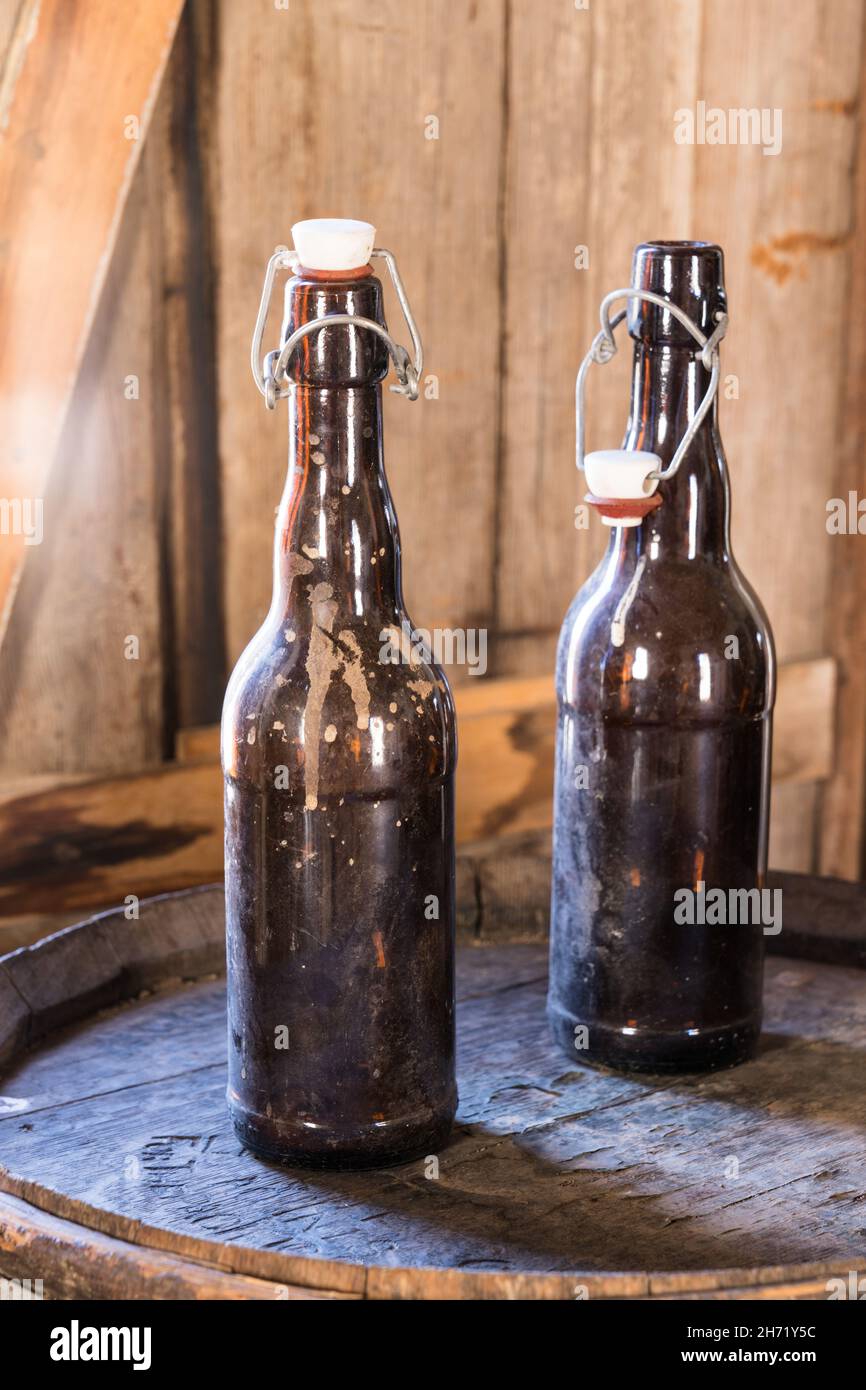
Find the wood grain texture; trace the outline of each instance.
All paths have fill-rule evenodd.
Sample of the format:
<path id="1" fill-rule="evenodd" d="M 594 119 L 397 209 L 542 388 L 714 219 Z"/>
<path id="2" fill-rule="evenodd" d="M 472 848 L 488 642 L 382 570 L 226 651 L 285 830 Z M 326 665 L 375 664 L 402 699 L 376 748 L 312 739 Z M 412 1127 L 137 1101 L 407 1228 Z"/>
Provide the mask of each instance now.
<path id="1" fill-rule="evenodd" d="M 757 146 L 705 145 L 696 150 L 693 230 L 723 244 L 733 324 L 723 349 L 723 372 L 737 377 L 739 398 L 722 400 L 721 425 L 732 472 L 734 552 L 766 605 L 783 662 L 837 649 L 828 620 L 838 599 L 834 569 L 848 538 L 828 536 L 826 504 L 834 489 L 843 407 L 841 389 L 848 345 L 840 326 L 849 315 L 852 264 L 863 252 L 852 239 L 854 211 L 852 171 L 857 133 L 864 7 L 859 0 L 844 0 L 833 8 L 709 0 L 702 8 L 701 82 L 696 95 L 721 108 L 757 107 L 782 110 L 783 140 L 780 154 L 766 158 Z M 806 786 L 787 789 L 773 813 L 773 840 L 782 861 L 799 868 L 817 867 L 815 855 L 823 834 L 820 797 Z M 822 859 L 825 867 L 857 874 L 861 868 L 851 826 L 837 841 L 847 846 L 844 859 Z M 851 744 L 852 762 L 838 744 L 845 787 L 854 793 L 863 768 Z M 866 704 L 861 698 L 858 715 L 847 714 L 847 738 L 859 739 Z M 843 814 L 860 823 L 861 804 L 838 806 L 835 827 Z M 821 385 L 816 378 L 815 356 L 820 359 Z M 862 392 L 854 411 L 862 419 Z"/>
<path id="2" fill-rule="evenodd" d="M 618 0 L 580 10 L 570 6 L 552 7 L 543 25 L 532 0 L 513 0 L 508 73 L 509 97 L 507 195 L 503 235 L 507 260 L 505 356 L 495 658 L 498 675 L 529 671 L 531 656 L 506 641 L 510 632 L 559 627 L 572 597 L 603 552 L 607 532 L 596 525 L 575 531 L 574 510 L 586 490 L 574 469 L 574 382 L 578 365 L 598 327 L 598 305 L 605 292 L 629 282 L 632 249 L 644 238 L 686 236 L 691 184 L 691 165 L 673 157 L 672 124 L 675 92 L 693 90 L 699 43 L 699 8 L 683 0 L 651 0 L 638 6 Z M 619 446 L 626 426 L 628 392 L 627 341 L 617 368 L 596 372 L 590 384 L 590 448 Z M 575 268 L 576 249 L 585 248 L 589 266 Z"/>
<path id="3" fill-rule="evenodd" d="M 152 326 L 158 313 L 149 205 L 145 180 L 137 177 L 126 204 L 110 268 L 45 493 L 43 544 L 30 547 L 16 602 L 0 652 L 0 763 L 7 778 L 23 774 L 107 773 L 160 761 L 164 746 L 163 686 L 165 669 L 161 624 L 160 503 L 157 414 L 163 407 L 154 394 Z M 136 640 L 138 656 L 127 660 L 129 637 Z M 128 395 L 133 378 L 137 397 Z"/>
<path id="4" fill-rule="evenodd" d="M 201 948 L 222 946 L 222 895 L 215 889 L 144 905 L 139 948 L 122 914 L 100 919 L 101 943 L 94 948 L 92 925 L 65 932 L 70 1008 L 58 1011 L 61 975 L 38 968 L 39 955 L 57 950 L 52 941 L 0 962 L 0 984 L 11 982 L 28 1015 L 15 1047 L 48 1028 L 55 1036 L 5 1067 L 0 1122 L 0 1189 L 16 1200 L 0 1199 L 0 1260 L 11 1255 L 17 1277 L 64 1275 L 88 1296 L 110 1296 L 152 1269 L 168 1296 L 268 1297 L 270 1289 L 216 1282 L 215 1273 L 288 1286 L 282 1298 L 313 1291 L 371 1297 L 569 1297 L 668 1297 L 826 1297 L 826 1280 L 862 1263 L 860 1137 L 866 1019 L 859 971 L 782 957 L 769 962 L 765 1043 L 757 1060 L 733 1071 L 692 1078 L 625 1077 L 590 1071 L 560 1056 L 548 1041 L 543 1005 L 546 950 L 542 945 L 466 949 L 461 956 L 458 993 L 462 1105 L 453 1141 L 438 1157 L 438 1178 L 421 1163 L 369 1174 L 311 1174 L 260 1163 L 241 1151 L 230 1134 L 224 1108 L 224 1005 L 219 981 L 167 987 L 180 974 L 193 978 L 211 963 Z M 827 942 L 839 928 L 866 942 L 866 897 L 862 888 L 791 879 L 785 897 L 812 950 L 822 950 L 809 924 L 829 901 Z M 129 998 L 144 983 L 156 992 L 91 1019 L 94 960 L 110 953 L 120 964 L 100 1002 Z M 76 1252 L 68 1263 L 50 1255 L 57 1248 Z M 149 973 L 136 975 L 135 950 Z M 161 975 L 160 945 L 169 949 Z"/>
<path id="5" fill-rule="evenodd" d="M 220 183 L 218 207 L 218 346 L 226 567 L 226 613 L 229 656 L 233 662 L 258 626 L 269 603 L 273 512 L 282 488 L 286 454 L 284 413 L 268 414 L 248 372 L 249 343 L 266 261 L 276 244 L 288 242 L 293 221 L 316 215 L 360 216 L 376 223 L 378 243 L 394 250 L 425 342 L 425 373 L 438 377 L 439 398 L 407 402 L 385 393 L 385 457 L 403 535 L 407 600 L 414 621 L 422 626 L 486 626 L 490 608 L 499 317 L 498 300 L 497 206 L 501 133 L 503 6 L 495 0 L 420 3 L 293 0 L 290 12 L 275 9 L 271 0 L 219 5 L 217 106 Z M 390 326 L 400 341 L 406 336 L 392 294 L 387 297 Z M 439 139 L 425 139 L 426 117 L 439 119 Z M 266 344 L 277 341 L 280 307 L 275 306 Z"/>
<path id="6" fill-rule="evenodd" d="M 816 810 L 818 790 L 817 785 L 795 784 L 774 784 L 771 796 L 769 841 L 771 862 L 775 868 L 802 872 L 802 865 L 812 866 L 815 860 Z"/>
<path id="7" fill-rule="evenodd" d="M 501 230 L 503 266 L 503 326 L 494 629 L 491 644 L 495 672 L 531 672 L 530 658 L 524 652 L 522 662 L 507 639 L 511 631 L 558 627 L 576 588 L 600 550 L 597 531 L 573 529 L 574 507 L 582 497 L 574 467 L 574 377 L 588 320 L 592 289 L 585 271 L 575 269 L 575 246 L 588 241 L 588 212 L 592 196 L 590 159 L 594 78 L 593 16 L 566 5 L 550 7 L 545 24 L 538 25 L 538 7 L 529 0 L 509 0 L 505 180 Z"/>
<path id="8" fill-rule="evenodd" d="M 6 213 L 0 262 L 0 432 L 0 495 L 6 498 L 42 498 L 110 258 L 122 212 L 180 12 L 182 0 L 155 0 L 148 5 L 121 9 L 106 0 L 41 0 L 34 24 L 28 29 L 25 54 L 4 95 L 4 119 L 0 149 L 0 202 Z M 4 535 L 0 547 L 0 638 L 5 630 L 26 547 L 22 531 Z M 124 122 L 130 116 L 138 117 L 140 138 L 125 139 Z M 51 363 L 50 370 L 34 372 L 34 363 Z"/>
<path id="9" fill-rule="evenodd" d="M 39 1269 L 46 1298 L 69 1300 L 96 1299 L 109 1296 L 113 1299 L 234 1300 L 280 1301 L 299 1298 L 344 1297 L 348 1295 L 329 1295 L 230 1272 L 214 1265 L 103 1235 L 52 1215 L 5 1192 L 0 1195 L 0 1264 L 5 1279 L 29 1278 L 27 1271 Z"/>
<path id="10" fill-rule="evenodd" d="M 164 766 L 137 774 L 93 781 L 80 777 L 30 788 L 7 788 L 5 808 L 0 814 L 9 830 L 18 827 L 14 840 L 6 836 L 0 868 L 0 899 L 10 917 L 26 912 L 51 912 L 64 906 L 91 907 L 122 901 L 129 894 L 146 895 L 166 888 L 190 886 L 221 876 L 223 857 L 222 788 L 218 765 L 186 767 Z"/>
<path id="11" fill-rule="evenodd" d="M 864 812 L 866 805 L 866 616 L 866 546 L 860 534 L 834 536 L 825 617 L 828 645 L 838 661 L 840 674 L 837 710 L 837 758 L 833 778 L 820 790 L 819 815 L 820 838 L 816 865 L 822 873 L 854 878 L 863 874 Z M 866 326 L 863 315 L 855 311 L 846 317 L 833 474 L 825 475 L 825 485 L 834 497 L 847 499 L 852 489 L 859 500 L 866 496 L 866 414 L 863 403 L 863 383 L 866 378 Z M 860 100 L 852 111 L 846 106 L 825 114 L 836 123 L 855 122 L 857 133 L 846 292 L 847 303 L 859 306 L 866 298 L 866 256 L 862 255 L 866 231 L 866 135 L 862 97 L 866 84 L 866 25 L 861 39 Z"/>
<path id="12" fill-rule="evenodd" d="M 216 153 L 214 148 L 213 85 L 216 69 L 215 14 L 209 0 L 192 0 L 184 8 L 148 141 L 145 168 L 155 287 L 153 351 L 154 460 L 160 483 L 158 529 L 162 544 L 162 639 L 165 656 L 164 715 L 167 728 L 219 719 L 227 675 L 224 643 L 220 481 L 218 453 L 219 413 L 216 377 L 213 212 Z"/>
<path id="13" fill-rule="evenodd" d="M 0 7 L 0 125 L 5 124 L 5 116 L 14 95 L 15 87 L 38 14 L 39 0 L 4 0 Z"/>
<path id="14" fill-rule="evenodd" d="M 826 533 L 828 476 L 824 464 L 837 450 L 841 379 L 847 347 L 839 324 L 846 318 L 852 246 L 854 123 L 850 113 L 858 98 L 863 11 L 861 0 L 844 0 L 831 8 L 789 5 L 777 0 L 756 7 L 743 0 L 720 4 L 713 0 L 703 7 L 701 90 L 697 93 L 713 106 L 782 109 L 782 151 L 767 158 L 756 145 L 703 145 L 696 152 L 695 219 L 724 245 L 732 324 L 723 355 L 723 371 L 738 376 L 740 399 L 722 402 L 722 427 L 730 462 L 734 500 L 734 543 L 737 556 L 768 609 L 781 660 L 802 659 L 826 648 L 825 613 L 832 555 L 840 542 Z M 819 352 L 827 389 L 816 389 L 813 352 Z M 779 518 L 768 545 L 767 517 Z M 798 350 L 803 333 L 811 351 Z M 807 410 L 808 428 L 798 426 Z"/>
<path id="15" fill-rule="evenodd" d="M 831 775 L 835 764 L 836 664 L 830 657 L 811 661 L 792 662 L 779 666 L 777 702 L 774 718 L 773 779 L 778 782 L 804 784 L 823 781 Z"/>

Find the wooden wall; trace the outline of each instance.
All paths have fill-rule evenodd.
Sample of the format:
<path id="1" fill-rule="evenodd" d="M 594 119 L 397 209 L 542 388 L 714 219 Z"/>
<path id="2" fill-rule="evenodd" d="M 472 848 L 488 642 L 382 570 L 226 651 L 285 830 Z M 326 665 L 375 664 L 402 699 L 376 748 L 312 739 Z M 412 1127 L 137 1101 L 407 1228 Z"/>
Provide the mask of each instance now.
<path id="1" fill-rule="evenodd" d="M 268 414 L 248 375 L 249 340 L 266 259 L 297 219 L 316 214 L 367 217 L 398 256 L 440 395 L 413 405 L 388 395 L 386 457 L 402 528 L 409 609 L 418 625 L 487 627 L 493 676 L 550 672 L 556 633 L 570 598 L 600 553 L 601 527 L 575 532 L 571 517 L 582 492 L 573 468 L 573 380 L 605 291 L 628 281 L 632 245 L 646 237 L 715 239 L 725 247 L 732 320 L 722 365 L 739 380 L 739 397 L 722 403 L 722 425 L 733 478 L 735 552 L 769 609 L 783 663 L 833 657 L 839 677 L 832 776 L 819 782 L 793 778 L 777 789 L 770 860 L 777 867 L 860 874 L 866 753 L 866 538 L 827 535 L 826 499 L 865 488 L 863 442 L 864 293 L 863 0 L 592 0 L 585 10 L 566 0 L 332 0 L 192 0 L 185 11 L 130 198 L 46 500 L 46 542 L 30 552 L 0 660 L 0 763 L 5 777 L 121 772 L 170 757 L 178 730 L 217 720 L 225 674 L 259 621 L 269 597 L 271 528 L 285 460 L 285 413 Z M 752 146 L 676 145 L 673 112 L 702 100 L 711 106 L 783 109 L 783 151 L 775 158 Z M 590 441 L 619 443 L 628 401 L 627 351 L 592 381 Z M 139 636 L 140 659 L 126 660 L 124 638 Z M 575 247 L 588 248 L 589 268 L 575 269 Z M 139 378 L 138 400 L 125 395 L 129 376 Z"/>

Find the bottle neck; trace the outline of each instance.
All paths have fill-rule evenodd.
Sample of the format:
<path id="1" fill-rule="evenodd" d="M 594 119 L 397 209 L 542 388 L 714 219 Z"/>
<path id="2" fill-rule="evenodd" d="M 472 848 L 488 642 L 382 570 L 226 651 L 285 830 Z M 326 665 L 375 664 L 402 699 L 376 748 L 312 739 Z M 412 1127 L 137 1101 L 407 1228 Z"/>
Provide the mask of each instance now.
<path id="1" fill-rule="evenodd" d="M 398 524 L 384 471 L 382 444 L 382 394 L 379 380 L 359 386 L 313 387 L 298 383 L 288 397 L 289 447 L 287 480 L 277 516 L 275 539 L 274 588 L 271 616 L 281 622 L 299 603 L 295 585 L 328 585 L 339 612 L 349 618 L 374 620 L 382 625 L 400 621 L 403 608 Z"/>
<path id="2" fill-rule="evenodd" d="M 729 558 L 729 498 L 726 465 L 717 426 L 717 402 L 713 402 L 674 477 L 659 484 L 662 506 L 650 513 L 639 527 L 614 529 L 610 546 L 638 555 L 648 550 L 650 561 L 669 556 L 681 559 L 707 559 L 726 564 Z M 657 453 L 666 468 L 698 409 L 709 384 L 710 374 L 695 357 L 692 348 L 642 338 L 635 344 L 630 415 L 624 447 Z"/>

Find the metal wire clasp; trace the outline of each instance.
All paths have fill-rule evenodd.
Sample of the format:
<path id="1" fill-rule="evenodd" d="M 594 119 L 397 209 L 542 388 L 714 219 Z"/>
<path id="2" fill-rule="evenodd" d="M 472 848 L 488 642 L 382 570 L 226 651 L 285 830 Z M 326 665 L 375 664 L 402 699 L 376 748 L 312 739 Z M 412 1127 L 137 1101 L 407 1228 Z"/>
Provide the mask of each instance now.
<path id="1" fill-rule="evenodd" d="M 611 320 L 610 305 L 620 298 L 643 300 L 664 309 L 675 317 L 688 331 L 700 346 L 700 359 L 704 367 L 711 372 L 710 382 L 700 405 L 681 440 L 667 468 L 650 474 L 650 478 L 668 480 L 676 473 L 697 431 L 710 408 L 717 392 L 720 378 L 720 361 L 718 345 L 728 328 L 729 316 L 720 310 L 716 315 L 716 326 L 709 339 L 683 310 L 655 292 L 631 288 L 613 290 L 603 298 L 600 308 L 601 330 L 596 336 L 578 371 L 575 388 L 576 440 L 576 462 L 578 469 L 583 470 L 585 447 L 585 379 L 590 366 L 594 361 L 604 366 L 617 352 L 614 330 L 626 315 L 627 309 L 623 308 Z"/>
<path id="2" fill-rule="evenodd" d="M 288 364 L 296 347 L 307 335 L 327 326 L 346 325 L 369 329 L 385 341 L 399 381 L 389 389 L 412 400 L 418 399 L 420 378 L 423 368 L 423 345 L 393 253 L 383 248 L 374 248 L 370 256 L 385 259 L 412 341 L 413 355 L 411 360 L 407 350 L 393 340 L 385 327 L 373 320 L 359 315 L 337 314 L 327 315 L 302 325 L 290 335 L 280 349 L 269 351 L 262 360 L 262 340 L 277 271 L 296 270 L 299 264 L 298 255 L 283 245 L 276 248 L 267 265 L 251 347 L 251 369 L 256 386 L 264 398 L 268 409 L 274 409 L 278 400 L 288 395 L 293 385 L 287 375 Z"/>

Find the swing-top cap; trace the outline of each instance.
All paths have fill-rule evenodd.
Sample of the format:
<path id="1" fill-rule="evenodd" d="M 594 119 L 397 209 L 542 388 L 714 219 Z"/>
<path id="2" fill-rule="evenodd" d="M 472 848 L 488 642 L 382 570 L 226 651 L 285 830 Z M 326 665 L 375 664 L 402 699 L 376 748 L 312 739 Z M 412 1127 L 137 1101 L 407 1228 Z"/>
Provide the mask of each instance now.
<path id="1" fill-rule="evenodd" d="M 301 266 L 311 270 L 330 271 L 345 271 L 368 265 L 375 241 L 375 228 L 367 222 L 350 219 L 307 219 L 292 226 L 294 244 Z"/>
<path id="2" fill-rule="evenodd" d="M 585 473 L 590 490 L 585 499 L 598 510 L 602 521 L 609 526 L 636 527 L 650 511 L 662 504 L 656 493 L 662 461 L 659 456 L 649 451 L 610 449 L 591 452 L 585 456 Z"/>

